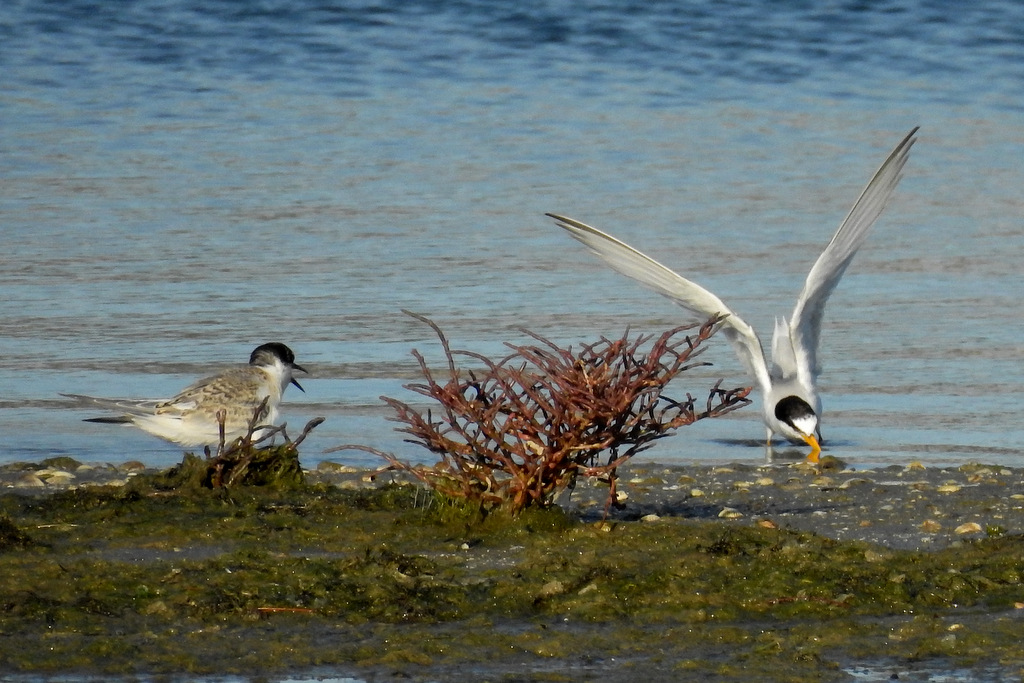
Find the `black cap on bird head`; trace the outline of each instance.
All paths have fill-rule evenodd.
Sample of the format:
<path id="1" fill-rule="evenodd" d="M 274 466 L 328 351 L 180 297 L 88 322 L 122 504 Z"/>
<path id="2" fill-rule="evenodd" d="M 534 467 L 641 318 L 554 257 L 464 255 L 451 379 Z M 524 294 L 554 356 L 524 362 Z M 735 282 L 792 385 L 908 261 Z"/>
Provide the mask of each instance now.
<path id="1" fill-rule="evenodd" d="M 780 400 L 776 405 L 774 411 L 776 419 L 792 428 L 806 443 L 812 447 L 812 451 L 808 456 L 808 460 L 813 463 L 818 463 L 821 449 L 815 435 L 818 425 L 818 419 L 813 409 L 807 401 L 795 395 L 790 395 Z"/>
<path id="2" fill-rule="evenodd" d="M 294 362 L 295 358 L 294 354 L 290 348 L 283 343 L 275 342 L 269 342 L 261 345 L 252 351 L 250 358 L 249 365 L 259 365 L 264 357 L 269 356 L 279 359 L 284 365 L 292 369 L 307 373 L 306 369 Z M 294 378 L 290 378 L 290 383 L 295 385 L 298 389 L 304 392 L 303 388 Z"/>

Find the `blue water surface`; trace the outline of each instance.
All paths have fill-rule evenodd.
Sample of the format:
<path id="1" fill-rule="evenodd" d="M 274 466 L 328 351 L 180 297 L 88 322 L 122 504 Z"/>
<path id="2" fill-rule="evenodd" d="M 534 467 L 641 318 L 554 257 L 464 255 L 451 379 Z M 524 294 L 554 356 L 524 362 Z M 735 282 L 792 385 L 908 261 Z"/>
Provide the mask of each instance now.
<path id="1" fill-rule="evenodd" d="M 318 414 L 328 418 L 303 446 L 306 465 L 325 458 L 362 465 L 378 464 L 368 453 L 321 454 L 338 443 L 360 443 L 426 462 L 433 456 L 403 441 L 379 396 L 411 397 L 401 386 L 418 378 L 412 348 L 443 362 L 431 330 L 400 312 L 406 308 L 434 318 L 457 346 L 497 357 L 528 328 L 561 343 L 577 343 L 624 331 L 661 332 L 688 318 L 680 308 L 604 267 L 542 215 L 557 211 L 606 229 L 712 289 L 767 338 L 775 315 L 787 315 L 808 269 L 888 150 L 915 124 L 923 129 L 896 195 L 830 301 L 822 335 L 824 428 L 831 452 L 860 467 L 913 460 L 940 465 L 975 460 L 1024 466 L 1021 270 L 1024 136 L 1024 5 L 1017 3 L 518 2 L 139 1 L 127 3 L 13 0 L 0 6 L 0 462 L 68 454 L 85 461 L 177 462 L 182 450 L 136 430 L 80 422 L 91 415 L 58 396 L 59 392 L 161 398 L 270 340 L 286 342 L 311 373 L 305 394 L 289 390 L 283 413 L 293 431 Z M 752 408 L 684 429 L 641 456 L 659 462 L 763 460 L 761 420 Z M 715 366 L 685 375 L 677 391 L 701 394 L 719 377 L 730 387 L 749 382 L 723 338 L 705 355 Z"/>

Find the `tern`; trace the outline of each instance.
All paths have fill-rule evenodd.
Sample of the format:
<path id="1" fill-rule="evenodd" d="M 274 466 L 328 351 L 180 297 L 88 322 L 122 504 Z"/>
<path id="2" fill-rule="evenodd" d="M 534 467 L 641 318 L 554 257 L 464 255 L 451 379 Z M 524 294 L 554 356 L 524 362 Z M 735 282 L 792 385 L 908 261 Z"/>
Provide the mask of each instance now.
<path id="1" fill-rule="evenodd" d="M 772 341 L 772 361 L 769 367 L 760 339 L 752 328 L 714 294 L 612 236 L 576 220 L 555 214 L 546 214 L 618 272 L 636 280 L 703 318 L 724 314 L 720 329 L 732 345 L 762 394 L 762 415 L 766 428 L 769 449 L 774 434 L 780 434 L 794 443 L 806 442 L 812 449 L 807 459 L 813 463 L 819 462 L 821 402 L 816 382 L 820 369 L 818 350 L 821 324 L 826 302 L 878 218 L 900 180 L 917 132 L 915 126 L 890 153 L 868 183 L 831 240 L 810 270 L 790 318 L 776 319 Z"/>
<path id="2" fill-rule="evenodd" d="M 237 365 L 194 383 L 172 398 L 164 400 L 138 399 L 112 399 L 73 394 L 62 395 L 122 413 L 116 417 L 87 418 L 88 422 L 131 424 L 155 436 L 185 447 L 218 445 L 221 439 L 218 412 L 224 411 L 224 443 L 246 435 L 257 408 L 266 400 L 265 412 L 261 417 L 261 424 L 274 425 L 278 417 L 278 410 L 285 388 L 291 384 L 304 391 L 292 373 L 296 371 L 307 372 L 295 360 L 293 351 L 283 343 L 265 343 L 252 351 L 248 365 Z M 262 430 L 257 430 L 254 437 L 257 441 Z"/>

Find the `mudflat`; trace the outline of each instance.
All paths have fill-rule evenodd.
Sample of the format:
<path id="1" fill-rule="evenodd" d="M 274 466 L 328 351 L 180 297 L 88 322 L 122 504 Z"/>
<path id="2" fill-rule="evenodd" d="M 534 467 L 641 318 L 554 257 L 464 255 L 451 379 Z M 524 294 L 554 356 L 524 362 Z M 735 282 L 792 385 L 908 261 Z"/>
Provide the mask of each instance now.
<path id="1" fill-rule="evenodd" d="M 827 459 L 820 470 L 798 463 L 770 465 L 668 466 L 635 461 L 621 469 L 615 502 L 604 483 L 582 479 L 549 510 L 529 510 L 513 520 L 494 512 L 484 518 L 401 477 L 323 463 L 298 486 L 215 489 L 170 487 L 170 477 L 139 465 L 85 465 L 63 458 L 0 467 L 0 675 L 11 677 L 261 677 L 265 680 L 344 676 L 365 680 L 756 680 L 928 680 L 927 675 L 971 671 L 975 680 L 1004 680 L 1024 672 L 1024 648 L 1018 643 L 1024 602 L 1024 470 L 984 464 L 939 469 L 914 463 L 870 471 Z"/>

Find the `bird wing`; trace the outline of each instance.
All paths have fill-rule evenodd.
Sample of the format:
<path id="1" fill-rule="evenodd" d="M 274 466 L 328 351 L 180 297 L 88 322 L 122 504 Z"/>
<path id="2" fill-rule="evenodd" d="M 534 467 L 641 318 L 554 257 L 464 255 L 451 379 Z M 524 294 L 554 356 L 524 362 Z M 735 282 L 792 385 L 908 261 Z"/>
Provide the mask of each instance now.
<path id="1" fill-rule="evenodd" d="M 762 389 L 766 391 L 770 384 L 767 367 L 760 341 L 752 328 L 738 316 L 715 295 L 619 240 L 597 229 L 573 219 L 549 213 L 559 226 L 567 231 L 618 272 L 638 281 L 657 292 L 671 299 L 684 308 L 706 319 L 716 315 L 727 315 L 722 324 L 721 331 L 733 345 L 739 358 Z"/>
<path id="2" fill-rule="evenodd" d="M 141 416 L 155 414 L 157 407 L 164 401 L 148 399 L 115 399 L 63 393 L 61 395 L 91 405 L 118 412 L 127 415 Z"/>
<path id="3" fill-rule="evenodd" d="M 820 370 L 817 355 L 822 317 L 827 300 L 881 213 L 902 176 L 902 172 L 919 127 L 914 127 L 890 153 L 866 186 L 828 245 L 811 268 L 796 303 L 790 322 L 790 340 L 793 350 L 773 348 L 773 361 L 786 372 L 794 371 L 803 378 L 816 377 Z M 797 368 L 784 367 L 795 361 Z"/>
<path id="4" fill-rule="evenodd" d="M 229 368 L 215 375 L 203 378 L 188 386 L 175 396 L 160 403 L 157 407 L 159 412 L 187 411 L 196 409 L 200 402 L 230 404 L 237 400 L 239 395 L 250 395 L 254 398 L 251 401 L 253 409 L 262 401 L 263 396 L 270 392 L 260 393 L 262 383 L 253 366 L 247 365 L 237 365 Z"/>

